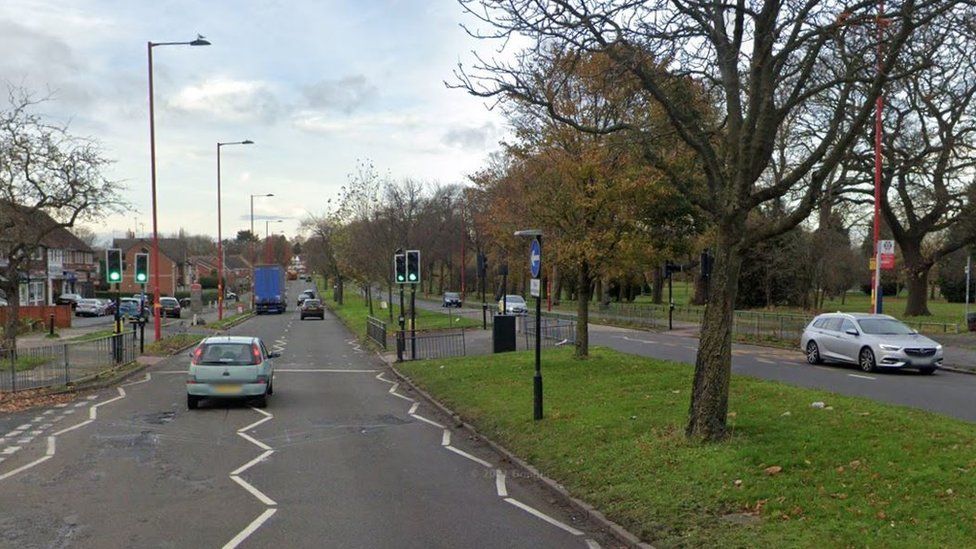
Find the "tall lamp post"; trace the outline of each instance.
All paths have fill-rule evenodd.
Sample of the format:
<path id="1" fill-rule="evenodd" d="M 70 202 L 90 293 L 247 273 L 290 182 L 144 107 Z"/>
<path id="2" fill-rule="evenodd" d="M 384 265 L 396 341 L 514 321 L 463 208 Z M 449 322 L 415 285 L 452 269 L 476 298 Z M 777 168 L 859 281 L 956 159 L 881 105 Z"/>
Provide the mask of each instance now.
<path id="1" fill-rule="evenodd" d="M 217 281 L 218 299 L 218 320 L 223 320 L 224 282 L 224 274 L 221 220 L 221 147 L 231 145 L 250 145 L 255 144 L 250 140 L 246 139 L 238 142 L 217 142 L 217 196 L 218 230 L 218 277 Z"/>
<path id="2" fill-rule="evenodd" d="M 533 380 L 533 389 L 534 399 L 533 408 L 535 421 L 543 419 L 543 390 L 541 370 L 541 285 L 539 278 L 542 272 L 542 231 L 537 229 L 515 231 L 514 235 L 534 238 L 530 250 L 530 264 L 532 279 L 532 284 L 536 299 L 535 326 L 535 372 Z"/>
<path id="3" fill-rule="evenodd" d="M 147 42 L 148 62 L 149 117 L 150 127 L 151 181 L 151 193 L 153 234 L 152 257 L 154 300 L 154 337 L 157 342 L 161 337 L 159 254 L 156 191 L 156 167 L 154 121 L 153 65 L 153 48 L 161 46 L 208 46 L 212 44 L 199 34 L 196 39 L 188 42 Z"/>
<path id="4" fill-rule="evenodd" d="M 284 221 L 279 219 L 280 220 L 266 220 L 266 256 L 265 260 L 269 263 L 271 262 L 271 257 L 270 234 L 269 227 L 271 223 L 280 223 Z"/>

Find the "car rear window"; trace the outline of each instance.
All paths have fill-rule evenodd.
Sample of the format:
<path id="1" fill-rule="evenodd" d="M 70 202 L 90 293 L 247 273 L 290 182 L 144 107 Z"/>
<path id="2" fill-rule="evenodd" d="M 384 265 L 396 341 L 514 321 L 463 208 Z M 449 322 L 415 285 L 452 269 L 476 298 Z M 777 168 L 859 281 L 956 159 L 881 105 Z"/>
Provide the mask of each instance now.
<path id="1" fill-rule="evenodd" d="M 307 299 L 305 302 L 305 306 L 309 308 L 313 307 L 317 307 L 320 306 L 321 302 L 317 299 Z"/>
<path id="2" fill-rule="evenodd" d="M 260 364 L 260 354 L 256 347 L 246 343 L 207 343 L 199 345 L 194 352 L 193 363 L 197 365 L 216 365 L 227 366 Z"/>
<path id="3" fill-rule="evenodd" d="M 459 294 L 455 293 L 445 293 L 444 296 L 446 298 L 458 298 L 459 296 Z"/>

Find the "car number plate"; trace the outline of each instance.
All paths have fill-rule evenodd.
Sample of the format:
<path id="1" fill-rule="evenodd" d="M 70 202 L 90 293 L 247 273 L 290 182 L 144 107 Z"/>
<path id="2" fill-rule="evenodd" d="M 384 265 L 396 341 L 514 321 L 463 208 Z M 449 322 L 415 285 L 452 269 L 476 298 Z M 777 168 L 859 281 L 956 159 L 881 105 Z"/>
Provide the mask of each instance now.
<path id="1" fill-rule="evenodd" d="M 241 384 L 222 384 L 215 386 L 215 392 L 221 394 L 235 394 L 240 392 L 241 388 Z"/>

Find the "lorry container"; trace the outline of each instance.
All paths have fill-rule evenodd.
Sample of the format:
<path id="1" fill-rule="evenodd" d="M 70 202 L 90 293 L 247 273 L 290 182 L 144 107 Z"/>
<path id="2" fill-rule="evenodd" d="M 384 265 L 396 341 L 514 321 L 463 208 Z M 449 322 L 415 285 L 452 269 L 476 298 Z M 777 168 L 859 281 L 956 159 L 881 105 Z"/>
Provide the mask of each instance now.
<path id="1" fill-rule="evenodd" d="M 279 265 L 255 265 L 254 270 L 255 305 L 257 314 L 273 312 L 278 314 L 286 312 L 287 302 L 284 268 Z"/>

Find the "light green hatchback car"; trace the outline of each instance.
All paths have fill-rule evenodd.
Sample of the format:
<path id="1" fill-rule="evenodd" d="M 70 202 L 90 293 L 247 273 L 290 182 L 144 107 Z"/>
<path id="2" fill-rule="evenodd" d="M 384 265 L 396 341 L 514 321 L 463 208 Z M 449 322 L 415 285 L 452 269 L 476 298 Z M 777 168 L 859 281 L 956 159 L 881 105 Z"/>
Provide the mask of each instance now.
<path id="1" fill-rule="evenodd" d="M 221 336 L 204 339 L 191 353 L 192 358 L 186 382 L 187 392 L 187 405 L 189 409 L 196 409 L 200 401 L 206 398 L 215 399 L 252 399 L 257 407 L 262 408 L 267 405 L 267 397 L 273 393 L 274 365 L 273 359 L 279 357 L 281 353 L 269 352 L 263 342 L 257 337 Z"/>

